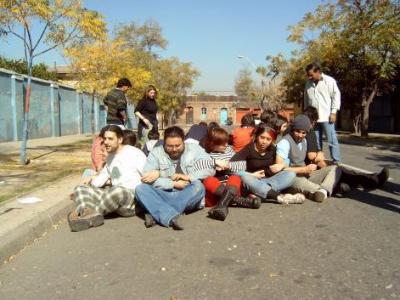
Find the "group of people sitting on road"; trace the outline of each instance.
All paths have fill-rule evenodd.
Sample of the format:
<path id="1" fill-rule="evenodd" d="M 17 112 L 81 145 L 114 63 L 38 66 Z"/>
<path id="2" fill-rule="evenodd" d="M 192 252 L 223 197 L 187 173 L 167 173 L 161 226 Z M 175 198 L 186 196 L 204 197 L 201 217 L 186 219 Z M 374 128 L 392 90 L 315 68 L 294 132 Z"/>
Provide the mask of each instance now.
<path id="1" fill-rule="evenodd" d="M 186 213 L 195 211 L 207 207 L 209 218 L 221 221 L 226 219 L 232 206 L 257 209 L 264 203 L 291 204 L 302 204 L 307 199 L 317 202 L 322 202 L 335 195 L 343 195 L 351 189 L 361 186 L 367 190 L 375 189 L 383 185 L 389 177 L 389 171 L 385 167 L 381 172 L 370 174 L 357 171 L 345 167 L 338 162 L 326 160 L 317 139 L 314 129 L 319 117 L 316 107 L 309 106 L 302 114 L 298 115 L 289 123 L 286 118 L 273 111 L 264 111 L 260 117 L 260 122 L 256 125 L 252 114 L 245 115 L 241 121 L 241 127 L 228 131 L 214 122 L 207 124 L 203 122 L 193 125 L 186 134 L 182 128 L 175 126 L 165 129 L 162 140 L 157 130 L 149 130 L 147 141 L 139 149 L 135 133 L 130 130 L 123 129 L 121 125 L 111 124 L 104 127 L 94 141 L 92 151 L 93 169 L 91 174 L 86 174 L 83 183 L 75 188 L 71 196 L 77 207 L 67 216 L 71 231 L 79 231 L 102 225 L 106 214 L 115 213 L 123 217 L 143 216 L 145 227 L 152 227 L 158 224 L 178 230 L 184 229 L 181 216 Z"/>

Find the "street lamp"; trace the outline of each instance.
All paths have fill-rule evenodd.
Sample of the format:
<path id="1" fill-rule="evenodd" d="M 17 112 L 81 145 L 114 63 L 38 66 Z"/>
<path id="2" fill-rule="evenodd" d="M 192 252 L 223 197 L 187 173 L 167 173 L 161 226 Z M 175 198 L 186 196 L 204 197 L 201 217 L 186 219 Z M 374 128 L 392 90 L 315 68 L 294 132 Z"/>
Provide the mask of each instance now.
<path id="1" fill-rule="evenodd" d="M 265 84 L 264 79 L 261 74 L 260 75 L 257 71 L 257 68 L 253 61 L 249 58 L 246 56 L 242 55 L 238 55 L 237 58 L 239 59 L 243 59 L 247 61 L 254 69 L 254 70 L 259 77 L 260 78 L 261 86 L 261 97 L 260 106 L 262 110 L 264 108 L 263 104 L 264 104 L 265 97 L 264 92 L 264 88 Z"/>

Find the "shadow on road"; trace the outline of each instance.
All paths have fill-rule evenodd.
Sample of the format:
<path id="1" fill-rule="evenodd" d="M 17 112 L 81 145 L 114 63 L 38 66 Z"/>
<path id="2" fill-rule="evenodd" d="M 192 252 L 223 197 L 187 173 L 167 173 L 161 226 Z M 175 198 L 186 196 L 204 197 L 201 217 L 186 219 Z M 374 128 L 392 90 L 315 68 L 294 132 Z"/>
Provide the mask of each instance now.
<path id="1" fill-rule="evenodd" d="M 400 167 L 400 158 L 396 156 L 392 156 L 376 154 L 372 154 L 371 156 L 366 157 L 367 160 L 371 160 L 380 162 L 382 162 L 378 165 L 382 167 L 387 167 L 391 169 L 398 168 Z"/>
<path id="2" fill-rule="evenodd" d="M 386 191 L 395 195 L 400 196 L 400 184 L 389 181 L 387 182 L 386 182 L 384 187 L 382 189 Z"/>
<path id="3" fill-rule="evenodd" d="M 370 205 L 374 206 L 391 211 L 395 212 L 396 213 L 400 213 L 400 201 L 397 200 L 390 197 L 383 196 L 358 190 L 352 190 L 350 194 L 347 197 L 352 200 L 354 200 Z"/>

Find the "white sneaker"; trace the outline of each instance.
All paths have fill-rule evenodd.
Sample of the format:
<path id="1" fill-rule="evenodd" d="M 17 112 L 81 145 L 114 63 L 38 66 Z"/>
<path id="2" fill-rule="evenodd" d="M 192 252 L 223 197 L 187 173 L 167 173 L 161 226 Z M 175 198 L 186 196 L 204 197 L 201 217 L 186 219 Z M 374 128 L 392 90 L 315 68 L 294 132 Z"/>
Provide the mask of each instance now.
<path id="1" fill-rule="evenodd" d="M 277 197 L 277 199 L 278 203 L 283 204 L 300 204 L 304 203 L 305 199 L 306 199 L 304 195 L 300 193 L 296 193 L 298 194 L 282 194 Z"/>

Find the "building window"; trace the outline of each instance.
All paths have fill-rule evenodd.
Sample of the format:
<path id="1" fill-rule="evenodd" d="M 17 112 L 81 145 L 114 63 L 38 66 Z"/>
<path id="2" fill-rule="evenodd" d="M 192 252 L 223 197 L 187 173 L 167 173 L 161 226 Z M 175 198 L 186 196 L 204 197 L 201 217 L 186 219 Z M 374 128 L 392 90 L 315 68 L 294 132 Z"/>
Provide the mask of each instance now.
<path id="1" fill-rule="evenodd" d="M 201 120 L 207 120 L 207 109 L 206 107 L 202 107 L 201 110 Z"/>

